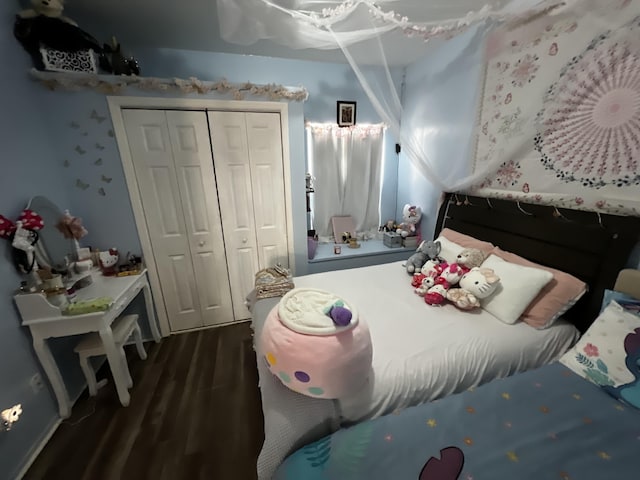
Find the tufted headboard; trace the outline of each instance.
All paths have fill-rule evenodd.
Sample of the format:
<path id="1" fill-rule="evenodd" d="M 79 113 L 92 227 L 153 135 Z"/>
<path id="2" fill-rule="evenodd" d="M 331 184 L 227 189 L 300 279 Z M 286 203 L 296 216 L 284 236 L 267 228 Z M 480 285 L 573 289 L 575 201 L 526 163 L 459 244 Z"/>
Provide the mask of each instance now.
<path id="1" fill-rule="evenodd" d="M 632 249 L 640 238 L 640 218 L 609 215 L 499 199 L 492 199 L 447 193 L 439 211 L 434 238 L 446 227 L 492 243 L 504 250 L 515 253 L 530 260 L 571 274 L 587 283 L 589 290 L 576 305 L 563 316 L 575 325 L 583 333 L 597 317 L 605 288 L 613 288 L 619 271 L 625 267 Z"/>

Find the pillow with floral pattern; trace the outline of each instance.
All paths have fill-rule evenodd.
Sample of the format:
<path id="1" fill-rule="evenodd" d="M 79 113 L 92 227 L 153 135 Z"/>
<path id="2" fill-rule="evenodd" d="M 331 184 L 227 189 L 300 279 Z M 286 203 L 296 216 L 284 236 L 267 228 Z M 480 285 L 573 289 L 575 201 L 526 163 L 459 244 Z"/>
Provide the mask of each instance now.
<path id="1" fill-rule="evenodd" d="M 615 300 L 611 300 L 598 317 L 573 348 L 560 358 L 560 362 L 577 374 L 594 383 L 613 396 L 630 405 L 640 408 L 640 316 L 632 314 L 624 308 Z"/>

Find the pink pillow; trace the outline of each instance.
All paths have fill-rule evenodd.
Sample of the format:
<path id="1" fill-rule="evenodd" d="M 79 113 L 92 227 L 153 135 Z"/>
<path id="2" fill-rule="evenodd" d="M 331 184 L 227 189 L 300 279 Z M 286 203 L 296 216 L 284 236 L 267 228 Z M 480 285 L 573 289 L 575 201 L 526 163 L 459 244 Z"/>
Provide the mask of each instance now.
<path id="1" fill-rule="evenodd" d="M 588 285 L 570 274 L 548 267 L 537 264 L 515 254 L 501 250 L 499 247 L 495 247 L 492 253 L 510 263 L 542 269 L 553 273 L 553 278 L 531 302 L 520 318 L 524 322 L 537 329 L 549 328 L 554 322 L 558 318 L 577 302 L 586 291 Z"/>
<path id="2" fill-rule="evenodd" d="M 449 240 L 459 245 L 464 248 L 472 248 L 480 250 L 486 254 L 490 254 L 495 247 L 492 243 L 476 239 L 476 238 L 469 236 L 448 228 L 444 228 L 440 234 Z"/>

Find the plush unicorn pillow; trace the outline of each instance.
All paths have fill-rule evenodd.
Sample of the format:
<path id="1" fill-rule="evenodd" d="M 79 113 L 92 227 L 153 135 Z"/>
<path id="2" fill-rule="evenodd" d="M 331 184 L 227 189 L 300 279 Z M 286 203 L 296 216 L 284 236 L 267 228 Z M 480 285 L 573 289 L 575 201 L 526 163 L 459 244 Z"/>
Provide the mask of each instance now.
<path id="1" fill-rule="evenodd" d="M 630 405 L 640 408 L 640 316 L 635 315 L 626 310 L 613 299 L 606 307 L 576 345 L 565 354 L 559 361 L 565 365 L 577 374 L 598 385 L 610 394 Z"/>

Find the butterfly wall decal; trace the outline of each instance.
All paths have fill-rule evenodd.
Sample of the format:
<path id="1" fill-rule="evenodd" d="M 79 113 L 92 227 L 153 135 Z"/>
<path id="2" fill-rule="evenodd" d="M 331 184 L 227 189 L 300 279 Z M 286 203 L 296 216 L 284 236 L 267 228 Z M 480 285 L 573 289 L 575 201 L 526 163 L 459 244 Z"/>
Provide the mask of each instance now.
<path id="1" fill-rule="evenodd" d="M 99 150 L 104 150 L 105 148 L 104 146 L 97 142 L 95 144 L 95 148 Z"/>
<path id="2" fill-rule="evenodd" d="M 101 180 L 106 183 L 110 183 L 112 180 L 112 178 L 110 177 L 108 177 L 103 174 L 101 176 Z"/>
<path id="3" fill-rule="evenodd" d="M 86 149 L 85 151 L 80 145 L 76 145 L 75 149 L 74 149 L 78 154 L 83 155 L 86 153 Z"/>
<path id="4" fill-rule="evenodd" d="M 106 196 L 106 190 L 105 192 L 104 188 L 100 187 L 98 190 L 98 194 L 102 196 Z"/>
<path id="5" fill-rule="evenodd" d="M 106 116 L 100 116 L 95 109 L 93 109 L 90 115 L 90 119 L 95 120 L 98 122 L 96 123 L 100 123 L 104 122 L 105 119 L 106 121 Z"/>
<path id="6" fill-rule="evenodd" d="M 69 124 L 69 127 L 75 129 L 79 129 L 80 127 L 79 123 L 75 121 L 71 121 Z"/>
<path id="7" fill-rule="evenodd" d="M 90 187 L 90 184 L 84 182 L 80 179 L 77 179 L 76 182 L 76 187 L 80 188 L 81 190 L 85 190 Z"/>
<path id="8" fill-rule="evenodd" d="M 103 164 L 103 162 L 102 158 L 98 158 L 98 159 L 94 161 L 94 165 L 99 166 Z"/>

